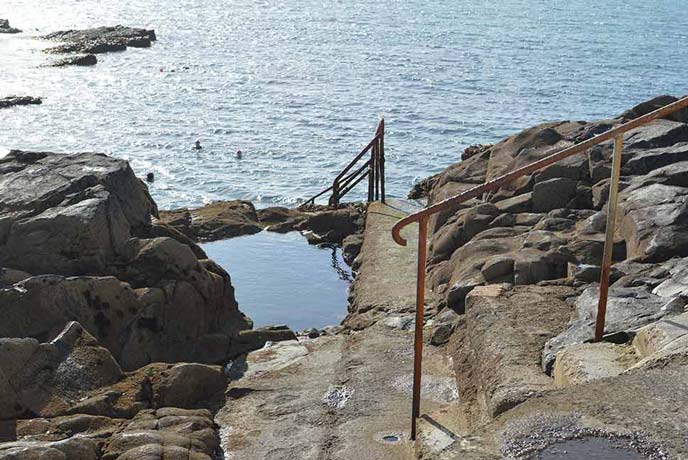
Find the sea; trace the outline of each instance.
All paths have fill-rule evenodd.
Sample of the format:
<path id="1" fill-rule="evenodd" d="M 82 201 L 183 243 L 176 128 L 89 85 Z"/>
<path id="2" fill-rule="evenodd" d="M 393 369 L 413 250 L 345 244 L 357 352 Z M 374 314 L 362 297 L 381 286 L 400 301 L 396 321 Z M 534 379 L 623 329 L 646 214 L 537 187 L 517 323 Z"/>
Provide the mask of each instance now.
<path id="1" fill-rule="evenodd" d="M 0 110 L 0 154 L 14 148 L 63 152 L 96 151 L 129 160 L 137 175 L 155 174 L 151 192 L 162 209 L 203 205 L 214 200 L 248 199 L 260 206 L 278 205 L 293 206 L 331 184 L 333 177 L 371 138 L 380 117 L 386 121 L 387 186 L 389 195 L 404 197 L 415 182 L 460 160 L 461 150 L 474 143 L 492 143 L 531 125 L 553 120 L 608 118 L 658 94 L 688 94 L 688 0 L 499 0 L 258 0 L 0 0 L 0 16 L 25 32 L 18 35 L 0 34 L 0 96 L 27 95 L 43 97 L 43 105 Z M 151 48 L 98 55 L 98 64 L 92 67 L 46 68 L 56 58 L 41 51 L 52 44 L 38 38 L 52 31 L 118 24 L 155 29 L 158 39 Z M 190 149 L 200 139 L 202 151 Z M 352 199 L 363 197 L 363 186 Z"/>

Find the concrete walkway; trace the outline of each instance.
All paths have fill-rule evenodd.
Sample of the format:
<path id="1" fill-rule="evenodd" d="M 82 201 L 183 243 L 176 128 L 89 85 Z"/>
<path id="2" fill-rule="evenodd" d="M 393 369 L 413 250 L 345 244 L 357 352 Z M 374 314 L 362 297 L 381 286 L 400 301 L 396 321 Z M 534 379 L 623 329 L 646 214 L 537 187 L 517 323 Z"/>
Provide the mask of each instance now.
<path id="1" fill-rule="evenodd" d="M 361 265 L 354 293 L 357 310 L 363 312 L 376 308 L 390 307 L 397 310 L 406 307 L 415 308 L 418 226 L 414 224 L 402 229 L 402 235 L 408 242 L 404 248 L 393 241 L 391 234 L 392 227 L 400 219 L 417 209 L 408 202 L 397 200 L 390 200 L 385 204 L 377 202 L 369 204 L 363 246 L 359 257 Z"/>
<path id="2" fill-rule="evenodd" d="M 226 459 L 325 460 L 394 460 L 415 458 L 413 444 L 407 440 L 410 424 L 413 340 L 409 308 L 415 300 L 415 243 L 401 249 L 391 239 L 391 226 L 405 213 L 402 206 L 373 203 L 369 212 L 361 258 L 362 263 L 356 288 L 359 305 L 367 305 L 368 311 L 383 308 L 388 313 L 364 329 L 346 334 L 302 341 L 283 342 L 250 354 L 245 366 L 238 366 L 244 375 L 230 384 L 227 402 L 215 419 L 221 428 L 221 440 Z M 426 347 L 422 408 L 422 412 L 435 411 L 454 400 L 457 394 L 451 365 L 437 349 Z"/>

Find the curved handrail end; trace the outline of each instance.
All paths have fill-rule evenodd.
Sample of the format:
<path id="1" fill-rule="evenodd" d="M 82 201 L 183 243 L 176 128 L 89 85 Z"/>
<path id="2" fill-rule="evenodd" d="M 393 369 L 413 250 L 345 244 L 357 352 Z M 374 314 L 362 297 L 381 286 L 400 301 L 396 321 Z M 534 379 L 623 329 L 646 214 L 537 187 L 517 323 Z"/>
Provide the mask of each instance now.
<path id="1" fill-rule="evenodd" d="M 413 222 L 418 220 L 413 216 L 408 216 L 401 219 L 395 223 L 392 229 L 392 235 L 393 239 L 398 245 L 403 246 L 407 246 L 407 240 L 401 236 L 400 231 L 405 227 Z"/>

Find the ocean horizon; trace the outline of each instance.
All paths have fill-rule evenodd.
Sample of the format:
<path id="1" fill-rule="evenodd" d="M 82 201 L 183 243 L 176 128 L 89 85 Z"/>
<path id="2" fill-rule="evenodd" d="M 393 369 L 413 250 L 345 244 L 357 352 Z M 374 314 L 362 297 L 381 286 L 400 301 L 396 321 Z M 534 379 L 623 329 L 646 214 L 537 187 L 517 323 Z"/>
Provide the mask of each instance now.
<path id="1" fill-rule="evenodd" d="M 415 182 L 456 162 L 464 148 L 474 143 L 492 143 L 533 124 L 564 119 L 596 119 L 616 116 L 629 107 L 659 94 L 688 94 L 683 77 L 688 69 L 688 9 L 679 1 L 612 1 L 601 4 L 587 0 L 548 3 L 511 0 L 500 2 L 458 1 L 300 1 L 296 2 L 220 0 L 161 3 L 153 0 L 47 1 L 4 0 L 0 6 L 0 15 L 25 33 L 0 36 L 2 63 L 1 95 L 30 95 L 44 98 L 41 106 L 0 111 L 0 148 L 64 152 L 97 151 L 130 161 L 137 175 L 156 174 L 150 191 L 161 208 L 196 206 L 216 200 L 248 199 L 259 207 L 273 205 L 293 206 L 329 185 L 339 170 L 371 139 L 379 117 L 386 119 L 387 195 L 404 197 Z M 35 39 L 52 31 L 118 24 L 155 29 L 158 39 L 152 47 L 98 55 L 98 65 L 91 67 L 47 68 L 54 57 L 41 51 L 55 43 Z M 197 138 L 205 148 L 199 151 L 190 149 Z M 237 150 L 244 152 L 241 161 L 234 156 Z M 362 188 L 352 199 L 364 197 Z"/>

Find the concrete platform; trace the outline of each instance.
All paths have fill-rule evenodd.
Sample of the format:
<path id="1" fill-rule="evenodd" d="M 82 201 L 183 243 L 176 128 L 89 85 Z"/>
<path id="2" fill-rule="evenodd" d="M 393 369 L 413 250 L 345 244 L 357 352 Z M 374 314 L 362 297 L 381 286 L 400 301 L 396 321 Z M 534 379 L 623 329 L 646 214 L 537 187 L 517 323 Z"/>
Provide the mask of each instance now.
<path id="1" fill-rule="evenodd" d="M 354 295 L 349 314 L 344 323 L 355 329 L 367 327 L 381 318 L 387 317 L 389 313 L 400 314 L 415 311 L 415 303 L 418 226 L 413 224 L 402 230 L 402 236 L 408 240 L 408 245 L 404 247 L 398 245 L 392 240 L 391 231 L 394 224 L 400 219 L 419 208 L 412 202 L 397 200 L 389 200 L 386 204 L 375 202 L 369 205 L 364 234 L 364 241 L 359 256 L 360 268 L 353 290 Z"/>
<path id="2" fill-rule="evenodd" d="M 236 374 L 228 389 L 226 404 L 217 415 L 225 459 L 259 460 L 398 460 L 415 458 L 414 444 L 409 441 L 413 359 L 412 316 L 415 304 L 415 274 L 416 246 L 412 244 L 405 248 L 396 245 L 391 238 L 391 227 L 409 209 L 401 203 L 390 202 L 387 206 L 376 202 L 370 205 L 362 254 L 362 264 L 355 290 L 358 310 L 349 319 L 369 318 L 349 333 L 296 342 L 283 342 L 250 354 L 246 362 L 234 364 Z M 421 413 L 430 414 L 456 401 L 458 395 L 452 363 L 439 348 L 425 347 Z M 415 229 L 411 228 L 405 235 L 413 242 Z"/>

